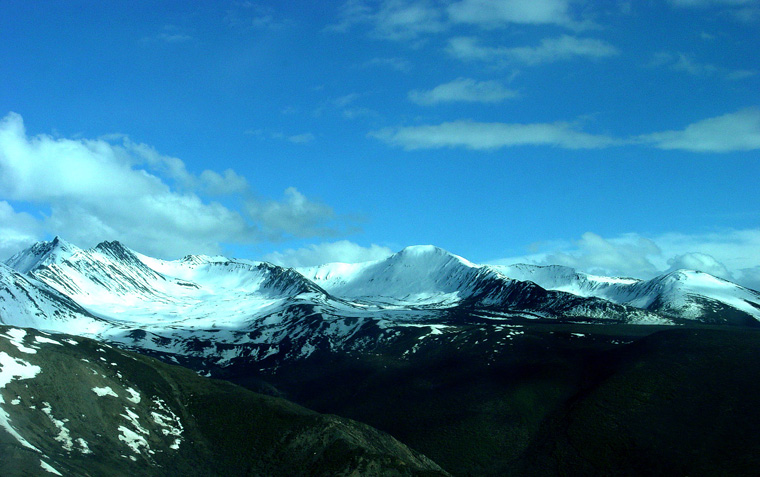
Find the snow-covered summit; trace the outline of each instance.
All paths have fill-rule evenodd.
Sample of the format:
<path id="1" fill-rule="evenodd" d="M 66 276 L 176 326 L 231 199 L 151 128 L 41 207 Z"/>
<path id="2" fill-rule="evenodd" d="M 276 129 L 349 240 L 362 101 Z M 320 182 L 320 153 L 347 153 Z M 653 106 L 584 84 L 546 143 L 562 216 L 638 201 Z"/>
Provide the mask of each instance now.
<path id="1" fill-rule="evenodd" d="M 69 243 L 57 236 L 51 241 L 45 241 L 39 242 L 26 249 L 15 254 L 5 262 L 6 265 L 21 273 L 26 273 L 39 266 L 56 264 L 61 262 L 80 250 L 77 246 Z"/>
<path id="2" fill-rule="evenodd" d="M 648 280 L 643 280 L 626 277 L 606 277 L 579 272 L 572 268 L 560 266 L 542 266 L 520 264 L 508 266 L 491 266 L 505 275 L 518 280 L 529 280 L 547 289 L 567 292 L 583 297 L 597 297 L 619 304 L 628 305 L 647 310 L 659 312 L 671 316 L 688 319 L 695 319 L 718 315 L 738 317 L 743 314 L 745 318 L 738 319 L 739 322 L 749 320 L 760 321 L 760 293 L 701 271 L 687 270 L 674 270 Z"/>
<path id="3" fill-rule="evenodd" d="M 424 245 L 407 247 L 399 252 L 381 260 L 354 264 L 336 263 L 315 267 L 299 269 L 299 272 L 335 296 L 354 299 L 405 301 L 417 304 L 440 302 L 451 302 L 469 292 L 474 278 L 479 272 L 479 267 L 463 258 L 435 246 Z"/>

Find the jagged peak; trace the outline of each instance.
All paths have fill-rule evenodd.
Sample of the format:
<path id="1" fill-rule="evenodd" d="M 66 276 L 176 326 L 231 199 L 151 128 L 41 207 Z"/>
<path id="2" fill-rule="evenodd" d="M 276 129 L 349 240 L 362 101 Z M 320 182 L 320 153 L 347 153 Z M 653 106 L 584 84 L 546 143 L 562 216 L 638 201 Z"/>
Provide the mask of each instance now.
<path id="1" fill-rule="evenodd" d="M 118 241 L 103 241 L 95 246 L 92 251 L 107 255 L 119 261 L 123 261 L 129 263 L 135 262 L 135 261 L 139 262 L 139 259 L 134 251 L 133 251 Z"/>
<path id="2" fill-rule="evenodd" d="M 131 251 L 120 242 L 116 240 L 113 241 L 105 241 L 101 242 L 94 247 L 95 250 L 99 250 L 103 251 L 110 250 L 127 251 Z"/>
<path id="3" fill-rule="evenodd" d="M 26 273 L 42 265 L 49 265 L 61 262 L 81 250 L 76 246 L 57 236 L 51 241 L 40 241 L 33 244 L 27 248 L 15 254 L 5 262 L 6 265 L 21 273 Z"/>

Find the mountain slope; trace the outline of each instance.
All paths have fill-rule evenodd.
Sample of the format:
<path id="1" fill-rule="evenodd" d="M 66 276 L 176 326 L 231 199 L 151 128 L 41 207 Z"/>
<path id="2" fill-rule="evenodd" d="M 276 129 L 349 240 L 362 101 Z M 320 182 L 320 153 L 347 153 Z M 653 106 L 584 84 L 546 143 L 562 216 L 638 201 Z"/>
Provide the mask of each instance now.
<path id="1" fill-rule="evenodd" d="M 760 358 L 757 352 L 758 330 L 728 327 L 721 329 L 672 329 L 655 333 L 628 346 L 599 355 L 598 363 L 606 363 L 594 381 L 558 412 L 544 422 L 519 466 L 514 469 L 516 475 L 755 475 L 760 464 L 760 441 L 756 432 L 760 423 Z"/>
<path id="2" fill-rule="evenodd" d="M 532 283 L 511 279 L 490 266 L 479 266 L 437 247 L 429 246 L 411 246 L 386 259 L 362 264 L 331 264 L 299 270 L 305 276 L 314 281 L 333 295 L 379 305 L 392 305 L 425 308 L 448 308 L 463 305 L 470 309 L 504 312 L 516 316 L 556 319 L 600 319 L 644 323 L 667 323 L 668 321 L 652 313 L 621 306 L 598 299 L 587 299 L 559 291 L 547 291 Z"/>
<path id="3" fill-rule="evenodd" d="M 110 327 L 109 323 L 94 316 L 73 300 L 45 284 L 28 275 L 17 272 L 4 264 L 0 264 L 0 324 L 8 324 L 25 327 L 33 327 L 42 329 L 67 330 L 73 333 L 89 333 L 96 334 Z"/>
<path id="4" fill-rule="evenodd" d="M 754 325 L 760 320 L 760 293 L 699 271 L 681 270 L 672 271 L 649 280 L 640 280 L 629 278 L 605 277 L 582 273 L 568 267 L 556 266 L 538 266 L 519 264 L 510 266 L 492 266 L 495 270 L 518 280 L 529 280 L 547 289 L 569 292 L 582 297 L 597 297 L 617 303 L 655 312 L 673 318 L 706 322 Z"/>
<path id="5" fill-rule="evenodd" d="M 701 277 L 702 288 L 695 287 L 696 279 L 674 280 L 674 273 L 658 282 L 596 277 L 561 267 L 509 267 L 479 266 L 434 246 L 411 246 L 383 260 L 358 264 L 332 264 L 297 271 L 266 263 L 207 256 L 188 256 L 181 260 L 165 261 L 141 255 L 116 242 L 104 242 L 86 251 L 58 239 L 38 244 L 12 258 L 8 263 L 28 272 L 23 275 L 4 269 L 4 275 L 16 275 L 5 288 L 5 294 L 24 279 L 50 292 L 30 301 L 24 293 L 16 293 L 8 300 L 29 317 L 43 317 L 59 305 L 41 305 L 44 297 L 59 301 L 64 295 L 71 306 L 79 306 L 77 323 L 42 319 L 27 321 L 7 312 L 6 323 L 37 326 L 50 331 L 68 331 L 116 343 L 208 372 L 239 362 L 276 366 L 285 360 L 302 359 L 315 353 L 366 352 L 407 342 L 409 353 L 415 346 L 406 339 L 426 328 L 430 334 L 448 326 L 460 326 L 489 321 L 495 323 L 537 321 L 593 323 L 672 324 L 674 320 L 755 324 L 754 305 L 735 286 L 725 281 L 723 288 L 707 285 L 709 274 L 683 274 Z"/>
<path id="6" fill-rule="evenodd" d="M 332 416 L 323 416 L 280 399 L 259 395 L 227 383 L 205 379 L 192 372 L 86 339 L 62 335 L 50 335 L 33 330 L 0 326 L 0 475 L 44 475 L 304 475 L 445 475 L 436 464 L 385 434 L 361 424 Z"/>

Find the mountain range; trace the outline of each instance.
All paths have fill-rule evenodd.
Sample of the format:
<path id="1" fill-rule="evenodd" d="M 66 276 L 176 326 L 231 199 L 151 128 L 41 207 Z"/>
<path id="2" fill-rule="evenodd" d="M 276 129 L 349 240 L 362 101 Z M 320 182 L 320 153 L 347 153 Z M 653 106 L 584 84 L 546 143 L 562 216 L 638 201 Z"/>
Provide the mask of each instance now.
<path id="1" fill-rule="evenodd" d="M 434 246 L 410 246 L 382 260 L 360 263 L 334 263 L 302 269 L 283 268 L 269 263 L 215 256 L 193 255 L 169 262 L 138 253 L 113 240 L 84 250 L 58 237 L 51 241 L 37 243 L 0 264 L 0 325 L 10 326 L 3 336 L 11 343 L 1 350 L 48 349 L 90 350 L 79 360 L 99 361 L 91 349 L 99 343 L 116 353 L 136 352 L 189 368 L 202 376 L 221 378 L 276 399 L 284 397 L 315 410 L 364 422 L 391 434 L 427 457 L 380 438 L 359 438 L 347 447 L 382 440 L 381 450 L 362 446 L 361 455 L 384 456 L 351 462 L 377 469 L 401 465 L 405 472 L 439 475 L 443 470 L 425 458 L 430 457 L 448 471 L 460 475 L 541 474 L 556 450 L 572 444 L 558 441 L 549 429 L 565 434 L 580 404 L 608 387 L 610 376 L 625 376 L 623 387 L 627 389 L 630 362 L 650 367 L 649 349 L 640 342 L 659 343 L 648 336 L 675 336 L 695 347 L 716 336 L 753 336 L 760 319 L 760 293 L 699 271 L 676 270 L 648 280 L 586 274 L 567 267 L 518 264 L 509 266 L 479 265 Z M 44 421 L 38 414 L 14 415 L 6 403 L 16 399 L 0 389 L 9 437 L 0 432 L 0 442 L 13 442 L 13 455 L 26 452 L 22 439 L 40 450 L 44 443 L 23 436 L 40 434 L 39 427 L 17 424 Z M 9 366 L 21 369 L 8 382 L 22 378 L 41 365 L 27 356 L 6 353 Z M 71 471 L 60 457 L 75 451 L 66 449 L 57 459 L 35 456 L 23 465 L 58 466 Z M 47 450 L 63 445 L 48 424 Z M 622 469 L 605 460 L 595 464 L 602 474 Z M 65 405 L 49 399 L 30 406 L 56 409 Z M 123 385 L 114 381 L 107 385 L 120 396 L 130 396 Z M 266 441 L 274 453 L 285 451 L 281 441 Z M 699 339 L 679 333 L 683 329 L 697 330 Z M 119 469 L 124 457 L 114 454 L 113 469 Z M 581 452 L 575 458 L 582 463 L 595 458 Z M 654 469 L 667 469 L 666 460 L 653 463 Z M 175 394 L 158 396 L 166 402 L 179 399 Z M 156 410 L 130 411 L 147 417 Z M 221 392 L 215 383 L 203 393 Z M 98 422 L 98 426 L 114 427 L 116 422 Z M 89 388 L 75 391 L 91 398 Z M 752 341 L 740 339 L 742 350 Z M 150 368 L 168 365 L 150 361 Z M 228 446 L 223 453 L 240 452 Z M 670 361 L 680 364 L 680 353 Z M 724 330 L 722 335 L 704 330 Z M 212 459 L 202 465 L 220 464 Z M 175 390 L 177 384 L 161 384 Z M 350 451 L 343 460 L 355 458 Z"/>
<path id="2" fill-rule="evenodd" d="M 2 285 L 0 307 L 0 320 L 6 324 L 64 332 L 117 342 L 133 348 L 209 360 L 219 367 L 237 358 L 260 360 L 276 355 L 280 358 L 306 357 L 317 349 L 337 350 L 362 346 L 357 337 L 362 336 L 370 347 L 416 326 L 439 334 L 448 325 L 476 320 L 503 323 L 529 320 L 587 323 L 672 324 L 690 322 L 753 325 L 760 321 L 760 293 L 699 271 L 677 270 L 649 280 L 594 276 L 565 267 L 524 265 L 502 266 L 478 265 L 434 246 L 410 246 L 383 260 L 355 264 L 335 263 L 304 269 L 289 269 L 263 262 L 196 255 L 173 261 L 155 259 L 130 250 L 118 242 L 104 242 L 87 251 L 56 237 L 53 241 L 40 242 L 16 254 L 0 266 Z"/>

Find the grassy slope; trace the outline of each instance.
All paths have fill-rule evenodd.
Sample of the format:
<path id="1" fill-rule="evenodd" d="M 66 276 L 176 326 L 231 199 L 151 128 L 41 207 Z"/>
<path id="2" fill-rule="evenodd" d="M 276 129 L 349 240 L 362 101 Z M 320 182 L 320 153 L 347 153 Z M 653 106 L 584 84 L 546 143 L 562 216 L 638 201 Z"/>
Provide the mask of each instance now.
<path id="1" fill-rule="evenodd" d="M 78 345 L 38 345 L 38 353 L 23 355 L 4 339 L 0 338 L 0 350 L 40 366 L 43 370 L 33 379 L 13 381 L 1 390 L 6 404 L 18 398 L 20 405 L 3 404 L 11 414 L 13 424 L 42 454 L 21 447 L 10 435 L 0 429 L 0 475 L 39 475 L 41 458 L 66 475 L 412 475 L 444 475 L 435 464 L 390 437 L 366 425 L 333 416 L 321 415 L 281 399 L 257 394 L 227 382 L 203 378 L 186 369 L 164 364 L 154 359 L 117 350 L 86 339 L 76 338 Z M 184 427 L 182 443 L 177 452 L 167 448 L 174 438 L 164 439 L 159 429 L 151 429 L 150 404 L 154 397 L 160 397 L 180 418 Z M 118 439 L 117 427 L 125 424 L 125 407 L 140 416 L 140 423 L 150 431 L 148 439 L 155 454 L 133 453 Z M 93 454 L 64 450 L 55 438 L 59 433 L 42 412 L 43 402 L 48 402 L 57 418 L 64 420 L 73 438 L 85 437 Z M 126 402 L 126 387 L 139 390 L 143 397 L 140 404 Z M 99 397 L 91 389 L 108 384 L 119 397 Z M 26 343 L 33 346 L 35 330 L 28 330 Z"/>
<path id="2" fill-rule="evenodd" d="M 489 329 L 475 326 L 458 334 L 424 338 L 418 352 L 408 359 L 399 359 L 391 350 L 368 357 L 322 359 L 280 369 L 272 380 L 294 400 L 322 412 L 330 412 L 360 420 L 385 431 L 428 456 L 455 475 L 630 474 L 672 473 L 702 475 L 723 470 L 745 473 L 754 463 L 760 441 L 752 432 L 760 422 L 760 359 L 754 356 L 760 333 L 755 329 L 661 328 L 621 326 L 538 325 L 524 328 L 525 333 L 506 342 Z"/>

